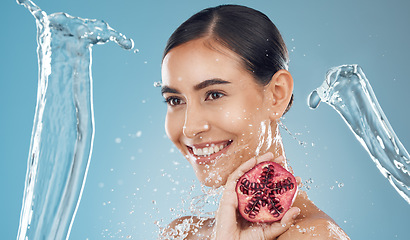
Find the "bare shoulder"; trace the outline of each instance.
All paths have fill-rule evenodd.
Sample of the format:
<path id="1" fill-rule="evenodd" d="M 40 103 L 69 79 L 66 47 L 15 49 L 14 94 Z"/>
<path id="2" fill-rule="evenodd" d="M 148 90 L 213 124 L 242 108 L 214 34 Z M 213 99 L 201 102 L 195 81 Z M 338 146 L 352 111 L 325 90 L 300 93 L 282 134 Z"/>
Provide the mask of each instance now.
<path id="1" fill-rule="evenodd" d="M 214 219 L 212 218 L 202 218 L 194 216 L 184 216 L 173 221 L 161 232 L 160 239 L 168 240 L 175 239 L 210 239 L 212 234 L 212 230 Z"/>
<path id="2" fill-rule="evenodd" d="M 298 196 L 294 204 L 301 209 L 301 213 L 296 220 L 296 223 L 291 227 L 283 234 L 277 240 L 287 240 L 285 239 L 299 240 L 297 239 L 304 240 L 313 239 L 318 240 L 322 239 L 345 240 L 350 240 L 347 234 L 336 224 L 334 220 L 325 213 L 315 206 L 307 197 L 306 193 L 302 191 Z"/>
<path id="3" fill-rule="evenodd" d="M 284 240 L 288 239 L 297 240 L 306 240 L 310 239 L 321 240 L 321 239 L 326 240 L 330 239 L 335 240 L 351 240 L 342 229 L 332 220 L 324 218 L 317 218 L 315 219 L 303 219 L 297 222 L 283 234 L 277 240 Z"/>

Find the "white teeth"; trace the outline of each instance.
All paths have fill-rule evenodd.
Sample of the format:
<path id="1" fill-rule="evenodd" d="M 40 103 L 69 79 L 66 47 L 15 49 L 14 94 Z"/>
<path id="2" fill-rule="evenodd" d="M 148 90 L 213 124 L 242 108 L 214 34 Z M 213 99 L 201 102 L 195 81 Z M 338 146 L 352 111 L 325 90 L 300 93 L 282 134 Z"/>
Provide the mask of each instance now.
<path id="1" fill-rule="evenodd" d="M 219 146 L 214 146 L 213 143 L 210 147 L 198 148 L 198 149 L 194 147 L 192 148 L 194 155 L 201 156 L 211 155 L 211 154 L 219 152 L 221 150 L 229 144 L 222 144 Z"/>
<path id="2" fill-rule="evenodd" d="M 214 148 L 213 147 L 209 147 L 208 152 L 209 154 L 213 154 L 214 152 Z"/>
<path id="3" fill-rule="evenodd" d="M 196 155 L 203 155 L 202 150 L 203 149 L 197 149 L 197 151 Z"/>

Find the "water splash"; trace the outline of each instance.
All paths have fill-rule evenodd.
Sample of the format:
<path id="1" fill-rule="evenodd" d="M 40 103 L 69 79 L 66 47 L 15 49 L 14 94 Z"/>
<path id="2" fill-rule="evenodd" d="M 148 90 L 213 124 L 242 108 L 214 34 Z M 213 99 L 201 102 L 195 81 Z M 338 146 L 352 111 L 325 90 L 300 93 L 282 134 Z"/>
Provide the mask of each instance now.
<path id="1" fill-rule="evenodd" d="M 182 204 L 179 205 L 178 209 L 180 209 L 180 214 L 175 213 L 173 208 L 173 215 L 180 220 L 174 228 L 170 229 L 170 225 L 159 226 L 159 239 L 184 239 L 188 234 L 189 232 L 198 239 L 208 239 L 207 236 L 203 236 L 199 230 L 205 226 L 207 228 L 211 225 L 213 225 L 216 212 L 219 205 L 219 201 L 225 188 L 224 187 L 214 188 L 209 188 L 202 184 L 200 190 L 202 194 L 194 193 L 195 185 L 192 185 L 190 191 L 188 191 L 186 196 L 181 196 Z"/>
<path id="2" fill-rule="evenodd" d="M 25 187 L 18 234 L 17 239 L 68 239 L 70 231 L 81 196 L 87 173 L 93 144 L 94 130 L 94 121 L 92 97 L 91 57 L 91 47 L 95 44 L 102 44 L 108 41 L 114 41 L 123 48 L 130 50 L 133 46 L 133 41 L 112 29 L 108 24 L 102 21 L 73 17 L 65 13 L 57 13 L 48 15 L 30 0 L 17 0 L 18 4 L 25 6 L 36 19 L 37 31 L 39 74 L 38 85 L 37 102 L 30 147 Z"/>
<path id="3" fill-rule="evenodd" d="M 308 105 L 313 109 L 317 107 L 321 102 L 325 102 L 335 109 L 341 116 L 359 141 L 369 154 L 382 174 L 386 177 L 399 194 L 410 204 L 410 172 L 409 174 L 410 156 L 396 135 L 388 121 L 379 104 L 369 82 L 359 65 L 343 65 L 329 70 L 325 80 L 321 86 L 312 92 L 308 98 Z"/>

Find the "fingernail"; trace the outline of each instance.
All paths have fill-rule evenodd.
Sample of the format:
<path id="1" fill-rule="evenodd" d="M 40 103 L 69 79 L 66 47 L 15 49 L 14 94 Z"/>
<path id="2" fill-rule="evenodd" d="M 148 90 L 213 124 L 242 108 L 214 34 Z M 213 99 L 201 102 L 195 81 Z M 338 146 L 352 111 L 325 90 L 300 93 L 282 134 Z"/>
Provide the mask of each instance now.
<path id="1" fill-rule="evenodd" d="M 274 160 L 279 161 L 284 161 L 285 159 L 283 155 L 282 155 L 278 157 Z"/>
<path id="2" fill-rule="evenodd" d="M 294 219 L 296 219 L 299 215 L 301 210 L 299 208 L 296 214 L 295 212 L 295 214 L 291 217 Z"/>
<path id="3" fill-rule="evenodd" d="M 272 152 L 268 152 L 264 154 L 260 157 L 268 158 L 269 157 L 273 157 L 273 153 Z"/>

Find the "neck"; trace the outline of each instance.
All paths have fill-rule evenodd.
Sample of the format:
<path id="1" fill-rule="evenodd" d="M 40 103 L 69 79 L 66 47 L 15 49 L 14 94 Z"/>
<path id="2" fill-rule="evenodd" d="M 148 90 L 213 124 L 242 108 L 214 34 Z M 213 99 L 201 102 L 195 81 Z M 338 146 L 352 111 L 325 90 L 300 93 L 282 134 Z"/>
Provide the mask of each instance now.
<path id="1" fill-rule="evenodd" d="M 271 124 L 272 134 L 272 141 L 271 139 L 270 147 L 267 148 L 267 152 L 271 152 L 275 155 L 274 156 L 275 159 L 281 156 L 282 156 L 286 159 L 283 143 L 281 135 L 279 129 L 279 125 L 275 122 Z M 287 161 L 285 160 L 282 164 L 286 169 L 287 167 Z"/>

